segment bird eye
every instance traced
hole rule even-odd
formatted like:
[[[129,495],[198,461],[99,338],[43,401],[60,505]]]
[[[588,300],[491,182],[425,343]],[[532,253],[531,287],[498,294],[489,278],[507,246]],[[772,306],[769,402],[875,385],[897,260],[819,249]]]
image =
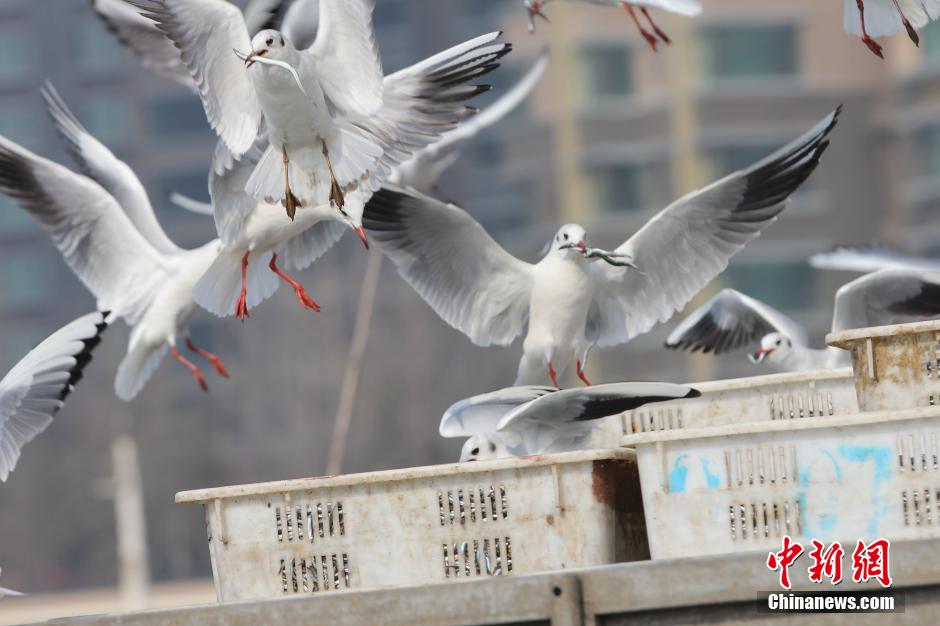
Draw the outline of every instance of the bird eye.
[[[496,451],[496,447],[494,443],[491,443],[489,444],[490,452],[494,452]]]
[[[471,455],[477,455],[480,453],[480,449],[481,448],[477,447],[472,450],[471,451]]]
[[[569,235],[567,233],[563,235],[564,239],[567,240],[569,239]]]
[[[279,41],[281,47],[285,46],[283,37],[280,37],[280,43]]]
[[[782,343],[781,340],[777,339],[779,340],[777,340],[775,345],[779,346]]]
[[[270,46],[271,45],[272,45],[274,41],[273,38],[270,38],[266,40],[266,45]]]

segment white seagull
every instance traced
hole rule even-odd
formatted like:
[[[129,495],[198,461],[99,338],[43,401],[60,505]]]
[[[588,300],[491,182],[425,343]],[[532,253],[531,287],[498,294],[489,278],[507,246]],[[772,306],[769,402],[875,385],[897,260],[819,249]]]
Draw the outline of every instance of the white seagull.
[[[0,189],[37,219],[50,236],[72,270],[97,299],[98,307],[124,319],[132,328],[127,353],[117,372],[114,388],[119,398],[128,402],[137,395],[152,375],[167,351],[190,371],[203,391],[209,389],[198,367],[179,353],[175,343],[183,338],[189,350],[209,360],[220,376],[229,376],[219,357],[195,346],[188,336],[188,321],[197,308],[191,297],[193,286],[217,256],[221,245],[216,239],[194,250],[183,250],[173,244],[159,226],[143,187],[130,168],[87,132],[50,87],[42,91],[58,129],[90,178],[39,156],[0,136]]]
[[[746,347],[759,341],[760,345],[750,358],[755,362],[767,362],[782,371],[799,371],[842,367],[850,363],[848,351],[833,347],[816,348],[803,328],[781,312],[766,304],[731,289],[724,289],[680,324],[667,339],[666,347],[718,354]],[[901,269],[885,269],[860,277],[837,290],[831,328],[832,332],[936,317],[940,316],[940,273]]]
[[[645,404],[682,398],[698,397],[701,393],[690,387],[677,384],[625,382],[562,390],[553,387],[531,386],[511,387],[471,397],[454,404],[443,415],[438,431],[444,437],[469,437],[462,447],[460,462],[578,450],[586,445],[596,424],[595,420],[632,410]]]
[[[878,246],[840,246],[830,251],[812,255],[809,259],[809,264],[816,269],[865,273],[872,272],[882,269],[909,269],[936,272],[940,272],[940,260],[930,258],[910,256],[890,249]]]
[[[182,58],[179,51],[154,22],[143,16],[140,11],[123,0],[92,0],[93,9],[122,45],[131,50],[144,66],[196,92],[198,88]],[[280,27],[299,45],[309,45],[316,33],[318,0],[251,0],[244,9],[244,19],[249,32],[254,33],[267,28]]]
[[[378,191],[366,208],[363,222],[382,251],[392,260],[402,275],[443,320],[481,346],[510,344],[529,324],[515,385],[543,384],[547,377],[558,388],[558,376],[574,362],[578,376],[589,385],[582,371],[592,345],[605,347],[627,342],[670,317],[727,266],[729,259],[769,225],[785,207],[788,198],[816,168],[838,116],[838,109],[794,142],[760,162],[675,201],[612,253],[586,246],[583,226],[566,224],[556,234],[545,257],[535,265],[524,262],[507,253],[464,210],[413,191],[389,187]]]
[[[11,596],[23,596],[24,594],[4,587],[0,587],[0,598]]]
[[[916,29],[925,27],[929,22],[940,17],[940,0],[844,0],[844,30],[851,35],[859,36],[872,52],[879,57],[884,58],[882,47],[872,38],[890,36],[906,31],[910,39],[918,46],[920,42]]]
[[[182,57],[197,84],[209,122],[236,157],[249,152],[261,134],[270,142],[246,184],[246,190],[258,201],[281,202],[292,219],[299,207],[316,207],[327,202],[342,210],[346,193],[361,188],[377,188],[382,174],[386,174],[384,136],[376,133],[372,120],[383,113],[383,72],[372,27],[373,0],[322,0],[319,13],[319,30],[312,46],[300,51],[285,33],[269,28],[251,36],[241,11],[224,0],[130,0],[161,28],[182,52]]]
[[[697,0],[578,0],[592,4],[605,6],[622,7],[631,17],[640,33],[653,50],[657,50],[657,37],[666,44],[670,44],[671,40],[655,22],[650,14],[648,9],[657,9],[672,13],[691,17],[699,15],[702,11],[702,4]],[[543,12],[543,7],[554,0],[524,0],[524,5],[528,12],[530,33],[535,32],[535,16],[549,21]],[[655,34],[649,32],[642,24],[637,14],[637,8],[649,23]],[[571,2],[576,0],[567,0]]]
[[[363,209],[373,190],[365,184],[347,193],[345,208],[337,209],[326,202],[305,208],[291,221],[278,203],[258,202],[244,189],[256,168],[255,163],[265,149],[259,145],[240,159],[231,159],[223,145],[219,145],[209,183],[216,224],[224,249],[196,286],[193,296],[202,307],[219,316],[236,315],[244,321],[250,310],[277,290],[279,276],[290,283],[302,305],[316,311],[318,307],[301,285],[287,275],[278,265],[280,259],[287,268],[304,269],[324,253],[351,227],[367,245],[361,222]],[[382,107],[376,115],[360,125],[382,144],[381,171],[376,172],[375,183],[386,177],[389,171],[475,113],[465,102],[490,88],[469,83],[496,68],[500,58],[509,52],[512,46],[497,42],[500,33],[491,33],[456,46],[384,78]]]
[[[17,463],[23,447],[48,428],[57,412],[64,406],[64,401],[81,379],[84,367],[91,361],[93,349],[100,343],[101,335],[107,326],[107,313],[95,312],[81,317],[66,325],[44,340],[19,361],[0,381],[0,482],[5,482]]]

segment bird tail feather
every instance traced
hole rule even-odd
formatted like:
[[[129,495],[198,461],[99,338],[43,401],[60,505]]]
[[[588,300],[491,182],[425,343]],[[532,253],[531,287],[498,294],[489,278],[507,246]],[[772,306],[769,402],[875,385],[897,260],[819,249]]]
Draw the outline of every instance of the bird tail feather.
[[[123,401],[131,401],[143,388],[156,370],[166,353],[169,347],[165,342],[156,344],[140,341],[135,342],[132,335],[129,349],[118,369],[115,381],[115,393]]]
[[[193,291],[193,299],[200,306],[216,316],[225,317],[234,315],[237,301],[241,291],[241,265],[244,251],[223,250],[196,284]],[[278,289],[278,277],[268,268],[271,253],[250,256],[246,278],[247,294],[247,305],[250,310],[271,296]]]

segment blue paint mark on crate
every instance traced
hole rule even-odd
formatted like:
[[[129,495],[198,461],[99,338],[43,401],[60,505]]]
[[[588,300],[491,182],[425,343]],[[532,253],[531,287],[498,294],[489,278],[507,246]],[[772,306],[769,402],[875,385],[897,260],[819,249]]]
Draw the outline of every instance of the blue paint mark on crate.
[[[669,489],[670,493],[685,493],[686,487],[688,469],[685,462],[688,456],[687,454],[681,454],[676,458],[669,476]]]
[[[891,478],[891,464],[892,452],[890,446],[855,446],[842,444],[838,449],[839,455],[849,461],[863,463],[872,463],[874,473],[872,483],[871,501],[872,515],[868,529],[868,535],[873,536],[878,535],[878,527],[881,519],[887,514],[889,506],[884,490]]]
[[[708,459],[703,457],[700,460],[702,466],[702,470],[706,481],[707,488],[712,489],[717,489],[720,485],[719,477],[717,473],[711,471],[711,465]]]

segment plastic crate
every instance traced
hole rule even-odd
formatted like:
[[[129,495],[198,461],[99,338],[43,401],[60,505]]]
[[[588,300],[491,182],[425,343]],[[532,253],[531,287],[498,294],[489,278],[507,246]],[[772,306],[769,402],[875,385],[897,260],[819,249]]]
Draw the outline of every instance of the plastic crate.
[[[716,427],[625,436],[622,445],[636,448],[651,555],[655,559],[777,549],[784,534],[808,542],[812,539],[850,541],[875,538],[908,539],[940,536],[940,407]]]
[[[859,405],[862,411],[873,411],[932,406],[940,402],[940,321],[924,322],[851,330],[827,335],[827,343],[848,350],[851,354]]]
[[[609,450],[439,466],[228,487],[179,493],[176,502],[204,505],[214,579],[219,600],[225,602],[381,587],[390,587],[582,567],[649,558],[635,456],[631,450]]]
[[[700,397],[649,404],[635,410],[605,419],[592,436],[590,447],[598,449],[616,447],[623,436],[647,432],[657,432],[723,425],[856,414],[859,410],[851,368],[777,374],[689,384],[702,393]]]

